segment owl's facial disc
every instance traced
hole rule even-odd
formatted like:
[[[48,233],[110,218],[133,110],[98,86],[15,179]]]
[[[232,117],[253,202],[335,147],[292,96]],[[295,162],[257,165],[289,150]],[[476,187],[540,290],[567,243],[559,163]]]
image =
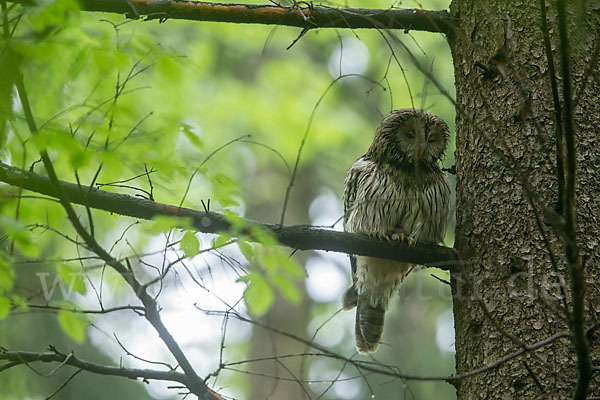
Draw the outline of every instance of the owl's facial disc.
[[[439,126],[432,124],[428,124],[420,118],[410,118],[401,125],[397,131],[397,141],[404,154],[405,159],[410,160],[411,163],[430,162],[434,162],[441,158],[445,145],[444,133]]]

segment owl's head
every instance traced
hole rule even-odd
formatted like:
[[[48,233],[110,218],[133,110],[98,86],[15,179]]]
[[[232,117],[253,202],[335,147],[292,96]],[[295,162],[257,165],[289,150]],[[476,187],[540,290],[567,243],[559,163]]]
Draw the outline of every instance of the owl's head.
[[[372,145],[368,153],[372,158],[406,167],[423,168],[428,169],[437,165],[437,161],[441,159],[445,151],[449,138],[449,131],[445,122],[437,116],[420,109],[407,108],[392,111],[382,122],[378,128]]]

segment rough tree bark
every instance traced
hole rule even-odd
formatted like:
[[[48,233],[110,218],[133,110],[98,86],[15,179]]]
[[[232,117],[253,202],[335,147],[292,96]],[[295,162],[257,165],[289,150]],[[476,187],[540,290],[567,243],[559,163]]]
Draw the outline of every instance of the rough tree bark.
[[[489,363],[522,346],[569,329],[558,284],[546,246],[536,222],[536,209],[557,260],[559,274],[564,280],[570,310],[571,298],[568,273],[561,241],[551,227],[544,225],[542,212],[545,206],[555,207],[558,202],[556,168],[554,107],[542,32],[540,2],[453,0],[450,14],[457,19],[458,31],[450,39],[454,62],[457,99],[456,147],[457,183],[457,210],[456,247],[466,263],[463,274],[452,274],[458,373]],[[599,67],[596,61],[592,76],[574,110],[576,132],[577,174],[576,206],[580,252],[584,260],[586,280],[585,299],[587,328],[597,322],[600,309],[600,291],[596,280],[600,258],[598,246],[600,205],[600,135],[600,112]],[[577,375],[575,352],[571,340],[563,338],[544,350],[527,354],[488,372],[460,381],[457,385],[458,399],[571,398]],[[600,24],[600,1],[587,1],[568,4],[568,31],[572,49],[571,62],[573,91],[578,95],[592,61]],[[560,74],[559,40],[555,2],[548,0],[546,8],[556,71]],[[598,339],[591,331],[588,336],[592,350],[592,363],[600,358]],[[593,376],[589,396],[600,396],[600,388]],[[535,209],[529,202],[526,188],[528,184],[534,193]]]

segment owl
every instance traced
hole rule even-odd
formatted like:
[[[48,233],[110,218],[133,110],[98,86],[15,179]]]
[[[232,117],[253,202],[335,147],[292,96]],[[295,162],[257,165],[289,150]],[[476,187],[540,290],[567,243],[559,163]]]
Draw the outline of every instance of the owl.
[[[344,230],[390,240],[406,240],[409,245],[416,243],[438,243],[443,240],[449,208],[450,186],[438,163],[444,154],[449,138],[448,126],[439,117],[422,110],[410,108],[391,111],[377,129],[373,142],[367,152],[350,167],[344,182]],[[410,270],[411,264],[391,260],[351,255],[352,285],[344,294],[342,301],[344,309],[351,309],[356,306],[355,340],[358,353],[367,354],[376,351],[383,332],[384,316],[390,298],[399,284]]]

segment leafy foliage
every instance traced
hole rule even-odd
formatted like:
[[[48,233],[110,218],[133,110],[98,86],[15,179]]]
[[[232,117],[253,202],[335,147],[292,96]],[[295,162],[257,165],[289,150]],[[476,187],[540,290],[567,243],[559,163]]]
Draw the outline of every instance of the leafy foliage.
[[[80,270],[70,265],[66,264],[63,264],[58,267],[58,272],[64,284],[76,292],[80,294],[85,294],[86,290],[85,283]]]
[[[58,321],[63,331],[72,339],[79,343],[83,343],[86,337],[86,333],[89,323],[88,317],[84,314],[71,311],[65,309],[58,312]],[[70,304],[65,301],[64,306],[68,306]],[[72,309],[75,306],[71,305]]]
[[[134,275],[147,283],[167,272],[165,279],[151,286],[168,319],[174,319],[172,292],[211,293],[213,300],[184,298],[199,308],[214,306],[214,297],[238,305],[239,298],[228,298],[242,282],[245,305],[236,309],[257,318],[291,307],[295,319],[306,322],[296,334],[306,336],[308,322],[333,313],[334,303],[309,305],[304,285],[304,258],[279,247],[270,232],[242,225],[240,216],[266,221],[279,221],[283,199],[301,140],[307,135],[286,218],[287,223],[312,223],[307,211],[312,201],[327,189],[339,197],[345,170],[369,145],[373,128],[388,110],[421,102],[416,90],[424,86],[423,75],[413,67],[405,69],[406,81],[397,65],[387,66],[391,52],[378,32],[355,32],[368,51],[367,68],[361,72],[371,80],[346,77],[335,83],[315,110],[315,104],[341,71],[334,55],[342,40],[355,39],[353,32],[311,31],[289,50],[284,50],[299,34],[295,29],[193,23],[125,21],[119,16],[80,13],[74,0],[58,0],[11,8],[11,23],[17,26],[10,40],[2,39],[15,50],[39,132],[34,138],[29,131],[14,88],[14,67],[4,51],[0,58],[0,122],[0,161],[44,174],[38,150],[48,150],[60,179],[88,185],[100,183],[105,190],[147,197],[151,190],[155,201],[202,210],[205,206],[225,214],[235,229],[215,236],[196,234],[189,221],[165,216],[137,224],[133,220],[77,206],[78,217],[113,256],[131,263]],[[81,244],[58,203],[0,184],[0,320],[0,345],[18,348],[31,341],[43,349],[50,342],[73,348],[85,343],[99,357],[107,357],[99,347],[109,348],[113,363],[119,363],[123,351],[102,333],[101,321],[112,321],[110,331],[122,338],[136,319],[109,315],[91,316],[71,310],[133,303],[127,284]],[[428,64],[435,53],[434,74],[451,88],[450,56],[441,39],[415,33],[415,43],[428,50],[426,54],[410,43],[417,56]],[[34,386],[26,383],[31,377],[0,374],[0,378],[23,383],[18,389],[0,389],[0,398],[13,390],[28,398],[55,389],[57,381]],[[254,331],[226,346],[225,357],[251,357],[263,335]],[[56,319],[42,320],[33,312],[20,317],[23,325],[12,324],[11,310],[27,311],[27,304],[51,304],[61,306]],[[223,372],[223,385],[232,387],[231,394],[244,398],[258,385],[243,376]],[[220,320],[214,321],[209,336],[191,341],[194,349],[210,355],[219,347]],[[56,276],[78,296],[66,299],[59,289],[46,299],[39,287],[44,273],[51,284]],[[428,96],[422,103],[452,122],[452,110],[436,98]],[[351,351],[351,325],[339,330],[346,339],[332,347],[345,352]],[[450,305],[441,299],[428,318],[427,329],[433,329],[435,318]],[[200,367],[203,374],[218,367],[217,358]],[[157,344],[140,350],[161,359]],[[414,349],[425,340],[406,331]],[[388,2],[361,2],[356,5],[388,7]],[[191,290],[182,282],[188,275],[197,280]],[[185,319],[190,324],[201,317],[188,310]],[[431,360],[442,357],[429,342]],[[452,367],[451,361],[436,363],[442,371]],[[227,280],[226,290],[217,290],[217,281]],[[148,332],[141,331],[142,340],[154,340]],[[403,357],[408,367],[417,355]],[[407,97],[409,81],[415,99]],[[327,215],[331,224],[341,215]],[[115,383],[115,391],[130,383]],[[26,331],[28,324],[41,327]],[[359,385],[363,395],[368,385]],[[432,389],[414,389],[420,394]],[[313,123],[307,127],[314,110]]]

